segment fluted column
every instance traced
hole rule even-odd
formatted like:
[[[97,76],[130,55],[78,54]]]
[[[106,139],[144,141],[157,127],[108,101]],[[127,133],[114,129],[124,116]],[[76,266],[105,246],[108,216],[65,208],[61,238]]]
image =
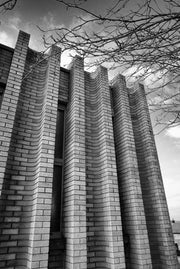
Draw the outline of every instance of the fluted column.
[[[96,80],[96,85],[98,104],[98,109],[97,122],[98,120],[99,139],[98,143],[99,151],[98,161],[99,165],[99,172],[100,176],[99,180],[100,188],[97,188],[95,195],[100,204],[96,206],[100,209],[99,211],[97,207],[97,217],[100,217],[97,220],[97,228],[99,225],[99,230],[97,229],[97,241],[101,236],[101,241],[102,251],[104,251],[104,255],[106,258],[107,263],[105,264],[106,268],[125,268],[124,249],[123,239],[122,234],[122,228],[120,210],[120,206],[118,192],[118,187],[116,167],[114,141],[112,123],[111,105],[107,69],[99,66],[98,70],[98,74]],[[99,221],[103,221],[102,229],[98,223]],[[97,266],[102,267],[100,262],[99,266],[97,261]]]
[[[57,111],[58,101],[59,83],[60,65],[60,61],[61,49],[55,46],[52,46],[48,61],[48,65],[46,77],[46,83],[44,91],[44,98],[42,110],[42,115],[41,126],[38,126],[41,128],[41,132],[39,144],[39,156],[37,162],[37,167],[38,175],[35,182],[34,198],[33,215],[33,225],[31,233],[31,248],[32,254],[29,260],[29,267],[34,269],[35,268],[40,268],[47,269],[48,265],[48,254],[50,231],[51,208],[52,198],[53,166],[54,168],[54,151],[55,143],[56,125]]]
[[[133,125],[138,163],[144,204],[151,251],[153,267],[153,269],[159,269],[178,268],[177,259],[170,220],[168,210],[161,174],[159,164],[151,123],[144,89],[143,85],[139,85],[137,89],[131,92],[129,96],[130,99],[131,113]]]
[[[85,161],[85,102],[84,79],[84,67],[83,60],[79,57],[75,57],[70,75],[71,85],[69,98],[69,102],[67,107],[66,128],[65,156],[64,175],[64,220],[65,224],[66,250],[66,268],[69,269],[79,268],[83,269],[87,268],[86,221],[86,184]]]
[[[13,128],[17,105],[21,88],[24,71],[26,58],[27,54],[30,35],[24,32],[20,31],[18,37],[13,56],[10,69],[5,91],[3,98],[3,100],[0,111],[0,158],[1,162],[0,171],[0,196],[1,194],[5,172],[8,155],[11,139]]]
[[[133,268],[142,269],[152,268],[149,244],[142,195],[140,180],[139,176],[136,152],[134,137],[131,119],[128,95],[124,77],[120,75],[115,78],[112,88],[114,115],[114,130],[115,144],[117,164],[120,200],[121,204],[123,228],[125,245],[126,261],[127,268]]]

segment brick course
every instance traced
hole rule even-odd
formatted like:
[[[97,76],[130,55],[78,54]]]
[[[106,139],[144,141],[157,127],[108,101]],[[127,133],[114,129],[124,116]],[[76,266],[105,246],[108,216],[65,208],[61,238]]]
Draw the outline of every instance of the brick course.
[[[62,268],[73,269],[99,268],[116,269],[159,269],[178,268],[170,221],[148,109],[143,87],[141,85],[131,91],[126,86],[124,77],[118,75],[114,80],[110,88],[108,83],[107,70],[100,66],[94,73],[84,72],[83,58],[76,56],[69,70],[60,67],[60,48],[53,46],[49,55],[43,55],[28,48],[29,35],[20,31],[16,46],[14,50],[5,46],[0,45],[0,84],[6,86],[0,110],[0,191],[0,268],[17,269],[23,268],[50,269]],[[58,104],[65,107],[65,141],[62,184],[63,192],[61,228],[59,232],[51,232],[51,218],[53,187],[53,178],[55,161],[55,143],[57,112]]]

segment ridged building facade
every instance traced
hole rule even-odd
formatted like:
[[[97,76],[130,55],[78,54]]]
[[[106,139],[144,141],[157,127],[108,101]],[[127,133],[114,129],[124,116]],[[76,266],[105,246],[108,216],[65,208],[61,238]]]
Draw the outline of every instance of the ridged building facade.
[[[29,35],[20,30],[15,49],[0,45],[0,213],[0,268],[17,269],[84,269],[88,268],[109,269],[176,269],[178,265],[167,205],[144,89],[141,84],[133,90],[127,89],[124,76],[118,75],[109,86],[107,70],[100,66],[94,73],[84,72],[83,59],[75,57],[69,70],[60,67],[60,48],[53,46],[48,58],[28,47]]]

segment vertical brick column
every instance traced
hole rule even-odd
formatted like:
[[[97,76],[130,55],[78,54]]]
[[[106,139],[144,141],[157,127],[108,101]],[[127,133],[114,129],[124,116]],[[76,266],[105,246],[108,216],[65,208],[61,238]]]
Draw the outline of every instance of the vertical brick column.
[[[67,247],[66,252],[66,268],[69,269],[74,268],[83,269],[87,268],[87,257],[86,234],[86,185],[85,162],[85,103],[84,80],[83,60],[76,56],[71,71],[71,79],[70,100],[67,108],[66,127],[65,159],[64,184],[65,202],[64,200],[65,229],[66,243]]]
[[[96,214],[97,218],[96,226],[101,228],[97,232],[97,236],[101,237],[101,241],[97,244],[101,244],[103,255],[102,253],[102,257],[99,253],[99,259],[103,257],[106,262],[104,265],[104,267],[109,268],[125,268],[124,249],[123,239],[122,234],[122,227],[120,213],[120,205],[118,191],[118,186],[115,156],[114,139],[113,132],[112,119],[111,108],[110,93],[108,81],[108,76],[106,68],[100,67],[98,71],[97,81],[98,101],[98,114],[99,136],[99,171],[96,173],[100,173],[100,179],[98,180],[100,184],[100,188],[97,187],[95,194],[97,199],[96,202],[100,204],[95,207],[100,207],[101,211],[96,208],[97,212]],[[102,263],[97,263],[100,268]],[[101,202],[100,197],[102,200]]]
[[[141,188],[137,160],[134,138],[131,119],[128,96],[125,80],[123,76],[118,75],[115,79],[112,91],[114,111],[114,130],[117,165],[119,185],[119,192],[121,205],[123,226],[125,243],[125,247],[127,268],[133,268],[142,269],[152,268],[149,243],[146,224]]]
[[[10,69],[2,104],[0,112],[0,157],[1,161],[0,170],[0,194],[1,194],[4,177],[9,149],[11,138],[14,122],[17,106],[19,95],[21,88],[22,80],[24,71],[26,56],[27,54],[30,35],[21,31],[20,30],[14,52]]]
[[[48,255],[51,211],[52,186],[53,176],[54,154],[55,139],[56,125],[57,109],[58,101],[59,81],[60,65],[60,48],[53,46],[51,52],[49,59],[47,73],[45,90],[44,103],[42,113],[42,120],[40,128],[41,128],[40,147],[38,166],[39,173],[37,179],[35,183],[34,204],[33,220],[34,226],[31,237],[32,243],[32,253],[29,265],[30,268],[36,268],[47,269],[48,265]]]
[[[176,256],[171,224],[170,221],[167,205],[161,174],[159,164],[157,153],[155,145],[149,113],[143,85],[139,85],[138,89],[131,93],[130,96],[131,114],[133,122],[133,127],[135,139],[141,183],[142,187],[143,200],[145,209],[147,225],[153,265],[153,269],[157,268],[158,269],[178,268],[177,258]]]
[[[101,67],[97,71],[91,74],[86,73],[85,89],[86,99],[86,169],[87,203],[87,236],[88,258],[88,268],[125,268],[124,248],[122,230],[117,175],[113,133],[111,108],[110,101],[110,94],[107,76],[107,70]]]

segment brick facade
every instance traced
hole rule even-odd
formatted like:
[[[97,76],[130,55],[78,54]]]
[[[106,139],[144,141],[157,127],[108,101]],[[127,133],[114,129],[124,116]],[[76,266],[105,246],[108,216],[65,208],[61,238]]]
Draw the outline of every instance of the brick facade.
[[[75,269],[97,268],[118,269],[176,269],[178,265],[169,216],[157,154],[144,90],[142,85],[133,90],[127,89],[124,77],[119,75],[114,79],[110,88],[108,81],[107,70],[100,66],[94,73],[84,72],[83,59],[75,57],[69,70],[60,67],[60,48],[53,46],[49,55],[44,56],[28,48],[29,36],[21,30],[14,50],[0,44],[0,199],[0,268],[17,269],[54,269],[58,268]],[[64,118],[62,136],[64,140],[63,153],[61,158],[55,156],[55,149],[57,141],[56,132],[59,118],[57,110],[60,109]],[[61,204],[59,229],[53,230],[54,203]],[[54,202],[54,190],[57,164],[59,165],[58,176],[61,186],[61,192]]]

